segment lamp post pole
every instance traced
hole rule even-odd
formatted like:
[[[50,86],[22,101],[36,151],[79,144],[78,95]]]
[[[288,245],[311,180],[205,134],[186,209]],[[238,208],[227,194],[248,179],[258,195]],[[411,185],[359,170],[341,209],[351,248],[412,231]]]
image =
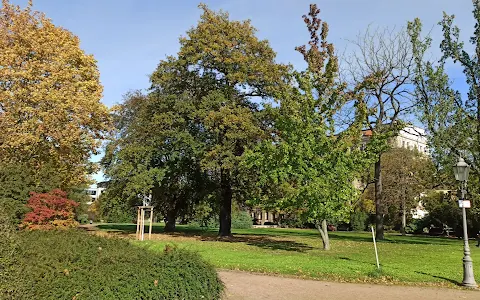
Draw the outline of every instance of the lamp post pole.
[[[470,254],[470,250],[467,229],[466,207],[462,204],[463,226],[464,246],[463,269],[463,278],[462,285],[466,287],[472,288],[476,288],[478,287],[476,283],[474,278],[473,267],[473,263]],[[467,182],[466,180],[461,182],[461,201],[465,200],[465,194]]]

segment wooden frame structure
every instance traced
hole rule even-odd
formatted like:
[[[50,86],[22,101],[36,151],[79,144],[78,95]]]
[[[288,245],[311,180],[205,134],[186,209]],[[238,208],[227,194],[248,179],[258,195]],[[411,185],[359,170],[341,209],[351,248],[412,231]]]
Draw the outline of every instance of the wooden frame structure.
[[[148,211],[150,212],[149,231],[148,240],[149,238],[150,241],[151,237],[153,218],[153,206],[138,206],[137,209],[137,227],[136,234],[137,240],[141,240],[142,241],[144,240],[145,226],[145,212]]]

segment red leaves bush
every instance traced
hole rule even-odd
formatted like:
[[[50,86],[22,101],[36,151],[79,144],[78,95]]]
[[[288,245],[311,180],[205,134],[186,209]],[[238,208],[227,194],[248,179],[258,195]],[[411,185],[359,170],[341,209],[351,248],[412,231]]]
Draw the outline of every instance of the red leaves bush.
[[[39,229],[47,230],[52,229],[70,228],[78,225],[74,218],[75,215],[74,210],[79,204],[72,200],[67,199],[67,193],[59,189],[55,189],[47,193],[39,193],[31,192],[27,205],[32,211],[26,214],[21,225],[24,228],[32,230]]]

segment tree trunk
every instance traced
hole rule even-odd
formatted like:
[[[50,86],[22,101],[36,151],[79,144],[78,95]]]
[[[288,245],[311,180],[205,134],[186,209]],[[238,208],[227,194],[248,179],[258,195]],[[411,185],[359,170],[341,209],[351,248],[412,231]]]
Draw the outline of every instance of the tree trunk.
[[[383,223],[384,219],[383,212],[382,180],[381,167],[381,154],[375,164],[375,169],[374,173],[375,177],[375,203],[376,213],[375,217],[376,227],[376,240],[384,240],[384,228]]]
[[[221,188],[220,211],[220,226],[218,235],[221,237],[226,237],[231,236],[231,216],[232,196],[233,196],[231,184],[230,177],[227,170],[221,169]]]
[[[330,245],[328,233],[326,220],[324,219],[321,224],[321,226],[318,222],[316,225],[317,228],[320,233],[322,239],[323,245],[323,249],[328,251],[329,249],[330,251]]]
[[[164,228],[164,232],[174,232],[176,228],[176,211],[174,208],[168,210],[167,213],[166,223]]]

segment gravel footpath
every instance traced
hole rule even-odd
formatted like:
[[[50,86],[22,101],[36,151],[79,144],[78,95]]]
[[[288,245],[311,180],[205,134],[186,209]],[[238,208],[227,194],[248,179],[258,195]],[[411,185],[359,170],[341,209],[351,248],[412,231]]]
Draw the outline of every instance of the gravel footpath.
[[[254,299],[297,300],[323,299],[334,300],[372,300],[376,299],[395,300],[411,300],[415,299],[432,300],[469,299],[480,300],[480,291],[427,287],[393,286],[366,284],[341,283],[278,277],[273,276],[253,274],[245,272],[229,271],[219,271],[219,274],[226,286],[226,291],[225,300],[232,300]]]

